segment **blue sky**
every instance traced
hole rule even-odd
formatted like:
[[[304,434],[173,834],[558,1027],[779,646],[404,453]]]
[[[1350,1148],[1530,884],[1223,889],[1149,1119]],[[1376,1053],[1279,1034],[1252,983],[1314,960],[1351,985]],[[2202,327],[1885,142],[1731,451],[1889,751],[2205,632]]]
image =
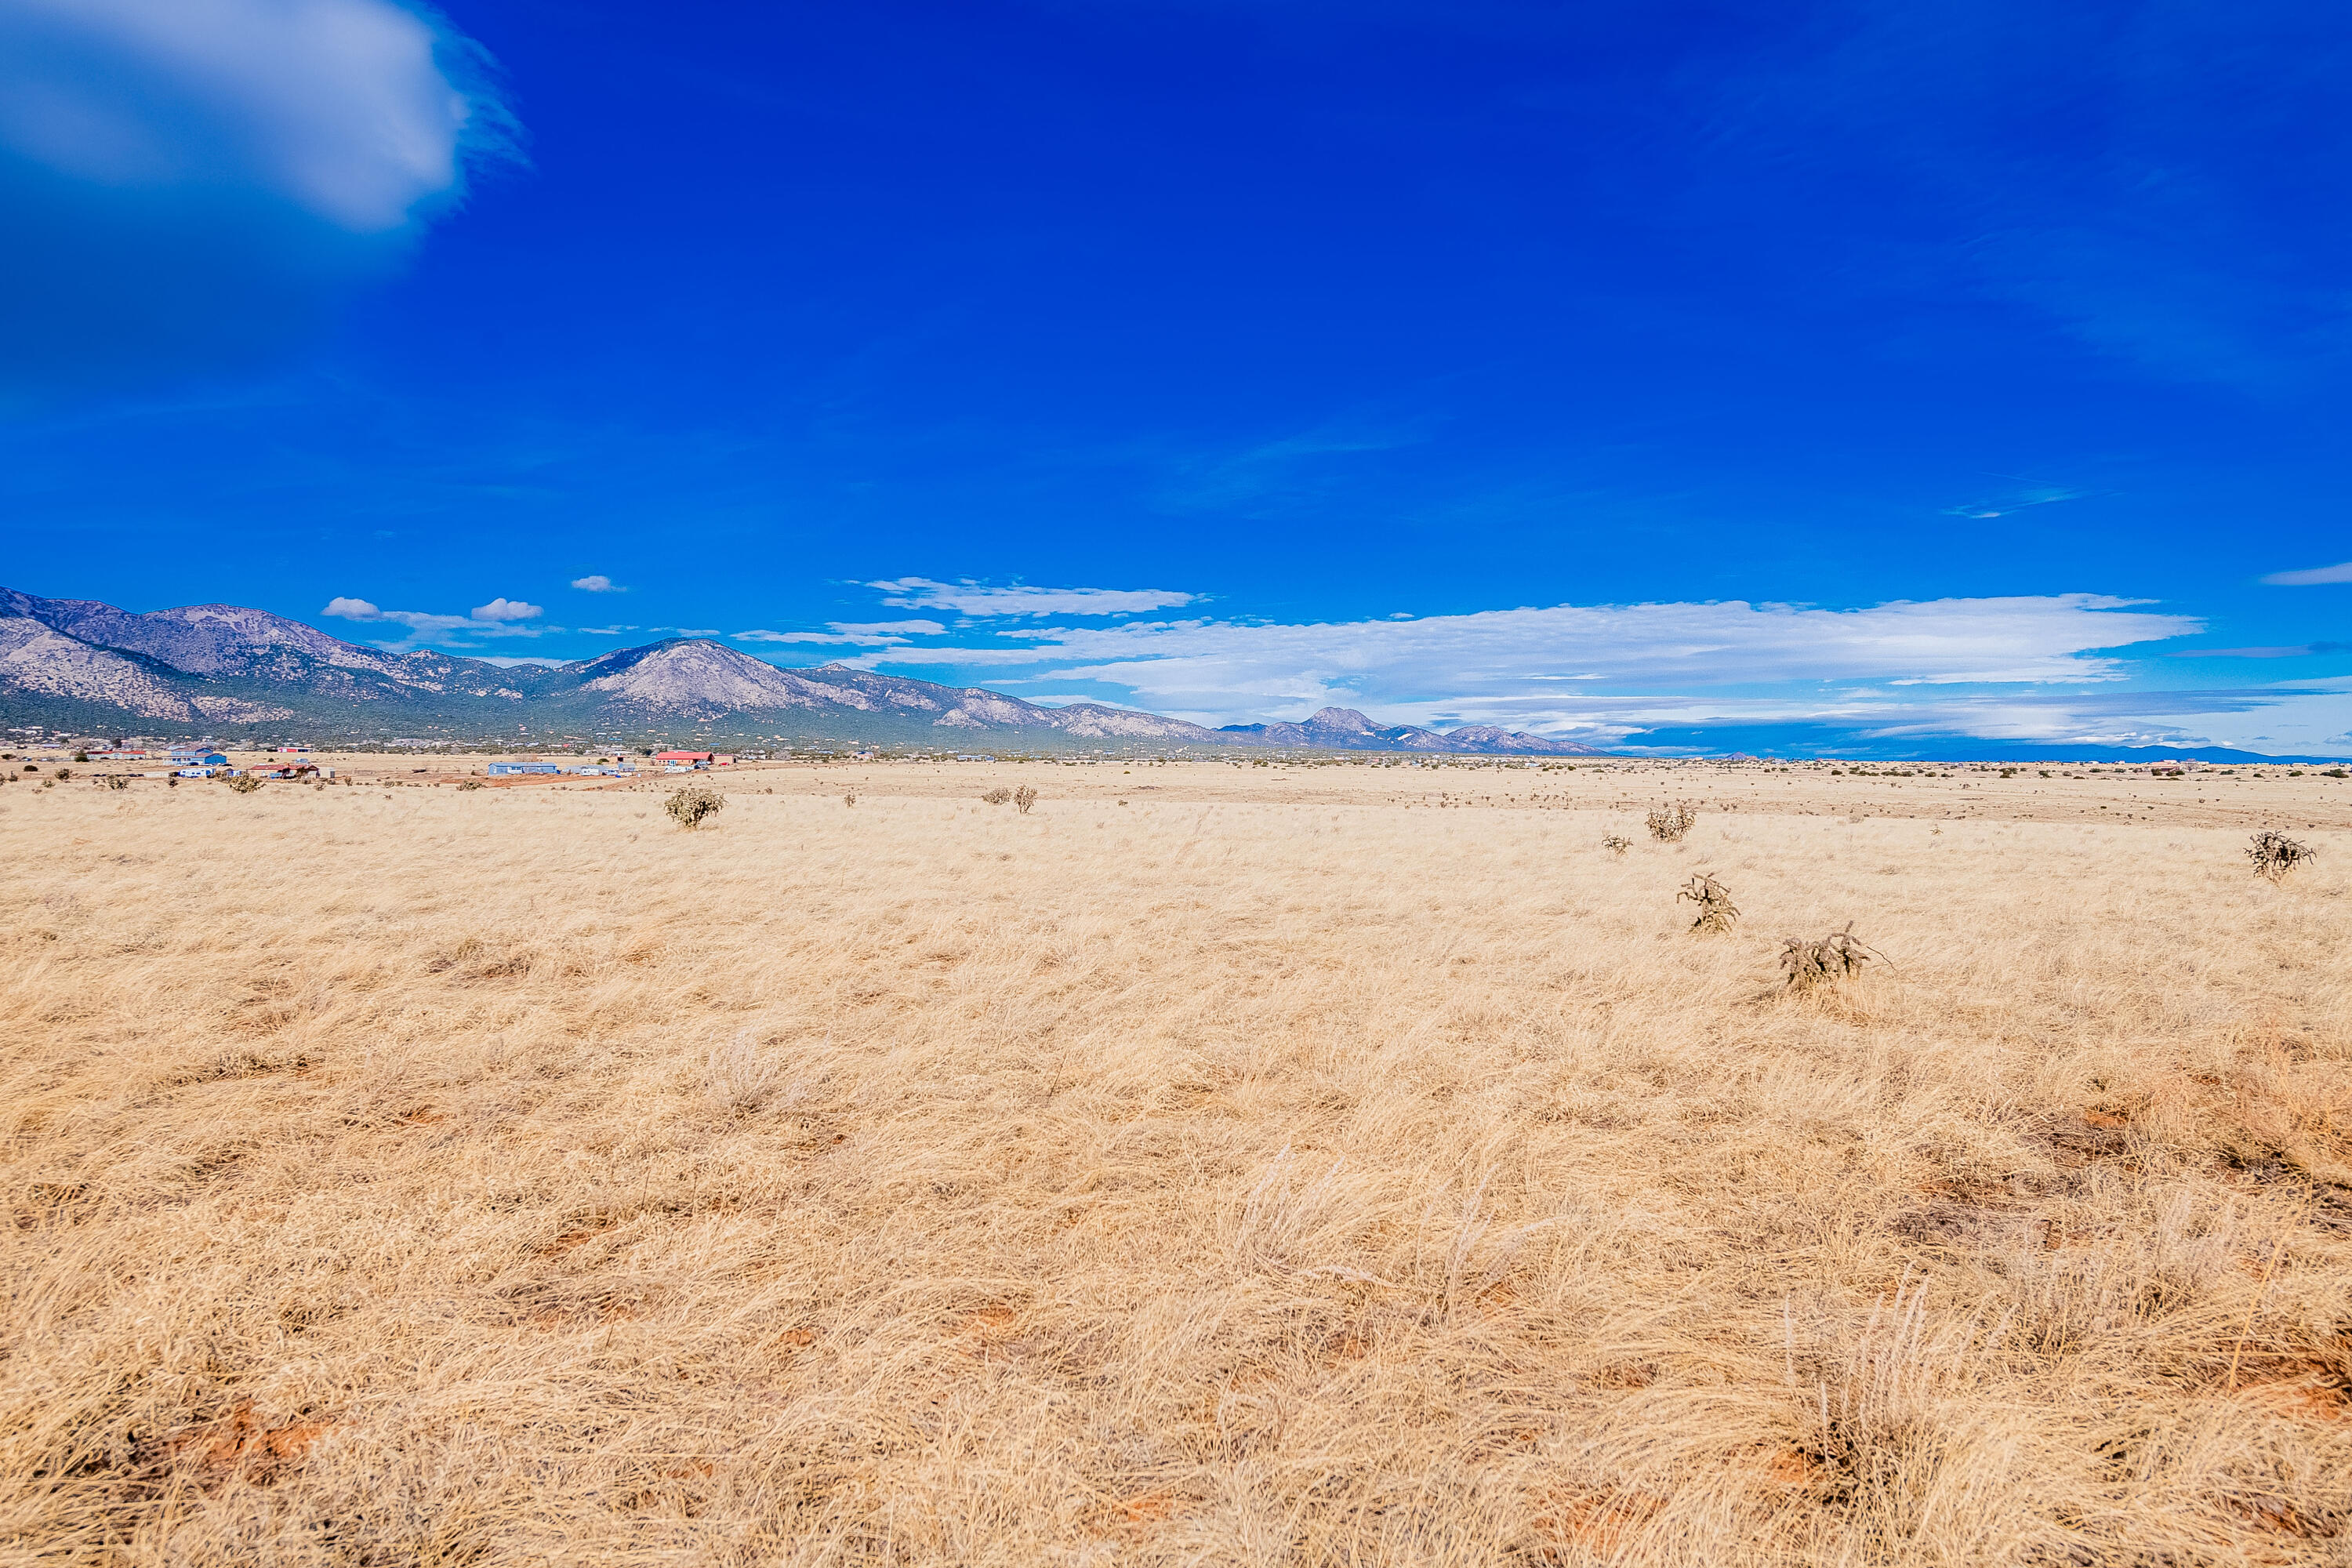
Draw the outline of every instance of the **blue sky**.
[[[2351,205],[2346,202],[2352,19],[2312,5],[1525,5],[1119,0],[662,7],[482,0],[429,13],[373,0],[0,0],[0,494],[9,586],[142,608],[214,600],[261,605],[363,642],[566,659],[688,629],[787,665],[837,659],[1054,700],[1089,696],[1224,723],[1353,705],[1388,722],[1494,722],[1606,742],[1911,747],[1953,738],[2352,751]]]

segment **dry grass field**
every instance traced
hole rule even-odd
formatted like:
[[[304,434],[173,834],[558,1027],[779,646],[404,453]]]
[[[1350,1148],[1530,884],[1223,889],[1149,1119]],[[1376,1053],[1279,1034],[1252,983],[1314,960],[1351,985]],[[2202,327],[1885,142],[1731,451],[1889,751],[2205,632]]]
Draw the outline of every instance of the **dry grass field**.
[[[2202,1564],[2352,1562],[2352,786],[2329,779],[1872,778],[1634,766],[1532,771],[1115,765],[745,771],[709,826],[681,833],[660,809],[665,788],[84,787],[0,790],[0,1121],[8,1315],[0,1334],[0,1558],[11,1563],[335,1563]],[[1846,924],[1890,961],[1806,994],[1780,986],[1779,942]],[[2273,821],[2321,848],[2279,887],[2248,875],[2246,833]],[[1713,875],[1744,916],[1728,933],[1695,935],[1678,888]],[[1702,803],[1685,843],[1653,843],[1642,811],[1670,794]],[[1027,816],[977,796],[1027,781],[1044,796]]]

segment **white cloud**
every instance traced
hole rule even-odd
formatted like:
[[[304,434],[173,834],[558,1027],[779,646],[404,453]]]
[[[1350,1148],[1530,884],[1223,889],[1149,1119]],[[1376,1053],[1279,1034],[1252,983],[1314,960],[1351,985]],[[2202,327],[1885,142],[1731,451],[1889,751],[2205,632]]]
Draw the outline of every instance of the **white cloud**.
[[[831,631],[844,635],[895,637],[943,635],[948,628],[939,621],[925,619],[909,619],[895,621],[866,623],[828,622]]]
[[[574,589],[593,593],[623,593],[627,591],[625,587],[615,584],[608,576],[600,574],[584,576],[572,581],[570,585]]]
[[[494,99],[463,89],[446,74],[443,38],[424,16],[385,0],[9,0],[0,20],[0,142],[64,174],[107,187],[258,188],[353,234],[377,233],[404,226],[417,204],[455,192],[461,181],[461,146],[503,119]]]
[[[898,607],[942,610],[967,616],[1123,616],[1191,605],[1198,595],[1160,589],[1043,588],[1025,585],[992,586],[967,581],[952,584],[918,577],[871,582],[864,585],[884,591],[886,604]]]
[[[2269,574],[2261,579],[2263,583],[2273,585],[2311,585],[2352,583],[2352,561],[2334,565],[2316,568],[2279,572]]]
[[[940,636],[948,629],[936,621],[919,619],[874,623],[829,623],[829,632],[799,631],[786,632],[761,629],[728,634],[738,640],[759,643],[873,647],[902,647],[911,636]]]
[[[380,646],[397,651],[428,645],[461,648],[472,646],[469,637],[535,637],[563,628],[526,626],[513,623],[542,615],[541,608],[498,598],[465,616],[381,608],[372,602],[357,597],[336,596],[322,609],[323,616],[356,621],[395,624],[407,628],[407,637]]]

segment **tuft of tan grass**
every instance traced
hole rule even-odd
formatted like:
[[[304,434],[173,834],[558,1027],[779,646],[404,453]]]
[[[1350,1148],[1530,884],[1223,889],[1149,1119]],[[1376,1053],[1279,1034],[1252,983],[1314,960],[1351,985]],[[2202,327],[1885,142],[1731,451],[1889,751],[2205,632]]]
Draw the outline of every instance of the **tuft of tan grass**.
[[[1672,942],[1650,865],[1590,850],[1622,791],[1576,805],[1428,813],[1373,778],[1308,793],[1265,770],[1154,768],[1149,782],[1069,773],[1030,815],[978,809],[971,775],[873,766],[845,812],[837,777],[730,797],[725,833],[662,833],[658,790],[14,791],[0,815],[0,1538],[13,1561],[72,1563],[2324,1563],[2352,1527],[2352,897],[2329,860],[2282,893],[2243,873],[2243,827],[1958,817],[1857,822],[1829,786],[1710,814],[1684,851],[1739,887],[1750,921],[1707,943]],[[1854,917],[1904,964],[1793,997],[1753,925],[1818,931]]]

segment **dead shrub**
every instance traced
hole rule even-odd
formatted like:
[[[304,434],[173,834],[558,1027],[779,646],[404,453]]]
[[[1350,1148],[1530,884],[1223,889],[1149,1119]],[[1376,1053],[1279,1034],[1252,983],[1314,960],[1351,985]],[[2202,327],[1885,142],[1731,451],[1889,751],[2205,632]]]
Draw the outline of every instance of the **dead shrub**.
[[[111,791],[125,791],[130,787],[131,780],[127,774],[113,773],[102,775],[96,781],[102,788]]]
[[[998,787],[984,794],[981,798],[983,803],[994,805],[1007,804],[1012,800],[1013,796],[1011,790],[1002,787]]]
[[[1654,806],[1649,811],[1646,820],[1648,830],[1654,840],[1662,842],[1680,842],[1697,820],[1697,810],[1694,804],[1684,802],[1674,802]]]
[[[1677,894],[1677,901],[1691,900],[1697,906],[1697,913],[1690,930],[1695,932],[1723,932],[1730,931],[1740,916],[1727,889],[1713,876],[1695,874]]]
[[[2316,858],[2316,849],[2275,829],[2263,829],[2253,835],[2247,851],[2254,873],[2276,884],[2295,868]]]
[[[843,799],[845,807],[854,807],[857,800],[857,795],[855,790],[845,791]]]
[[[231,790],[241,795],[248,795],[263,788],[263,780],[249,774],[241,773],[227,778],[226,782]]]
[[[482,781],[476,779],[467,779],[460,781],[456,787],[461,791],[471,791],[479,790],[487,786]]]
[[[1846,927],[1820,939],[1786,938],[1780,961],[1789,988],[1801,991],[1859,974],[1868,962],[1888,963],[1884,954],[1853,938],[1850,921]]]
[[[1024,784],[1014,791],[1012,797],[1013,803],[1020,814],[1027,815],[1037,799],[1037,792],[1034,787]]]
[[[1622,856],[1632,847],[1632,840],[1624,836],[1613,833],[1606,833],[1601,840],[1602,847],[1617,855]]]
[[[693,830],[722,809],[725,804],[725,797],[708,784],[698,782],[681,788],[670,795],[666,803],[666,810],[683,830]]]
[[[52,776],[55,782],[68,782],[75,776],[72,769],[65,767],[58,768]]]

